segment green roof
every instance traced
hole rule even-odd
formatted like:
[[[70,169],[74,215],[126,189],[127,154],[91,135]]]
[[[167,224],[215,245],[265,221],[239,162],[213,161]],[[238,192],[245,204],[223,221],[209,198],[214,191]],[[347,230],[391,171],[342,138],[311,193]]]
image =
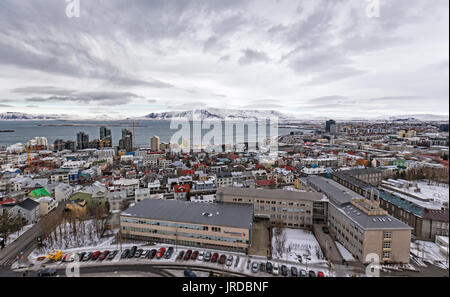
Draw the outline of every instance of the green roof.
[[[45,188],[41,188],[33,191],[29,194],[30,196],[36,198],[45,197],[49,197],[51,196]]]

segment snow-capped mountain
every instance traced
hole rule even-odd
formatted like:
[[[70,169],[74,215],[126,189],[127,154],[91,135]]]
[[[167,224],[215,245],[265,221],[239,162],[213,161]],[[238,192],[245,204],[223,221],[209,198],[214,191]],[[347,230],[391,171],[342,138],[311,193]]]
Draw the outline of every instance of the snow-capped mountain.
[[[4,113],[0,113],[0,120],[55,120],[64,119],[62,118],[66,115],[56,115],[46,114],[36,115],[24,113],[16,112],[6,112]]]
[[[159,113],[152,113],[145,116],[139,119],[156,120],[169,120],[175,118],[186,118],[190,119],[194,116],[203,120],[222,120],[224,119],[241,120],[259,118],[266,118],[275,117],[281,120],[285,120],[292,119],[292,117],[273,110],[242,110],[224,109],[211,108],[207,109],[201,109],[197,110],[165,112]]]

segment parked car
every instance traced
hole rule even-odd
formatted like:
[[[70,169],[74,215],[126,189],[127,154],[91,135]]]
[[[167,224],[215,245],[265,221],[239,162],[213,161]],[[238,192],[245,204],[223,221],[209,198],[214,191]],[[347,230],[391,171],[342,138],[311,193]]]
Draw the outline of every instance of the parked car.
[[[128,258],[133,258],[136,252],[137,248],[137,246],[133,246],[130,250],[128,254]]]
[[[73,262],[74,260],[74,255],[70,253],[67,253],[67,255],[66,253],[62,259],[62,262]]]
[[[257,273],[259,269],[259,264],[258,262],[254,262],[253,261],[251,270],[253,273]]]
[[[101,261],[102,261],[107,257],[110,252],[111,251],[108,250],[104,251],[104,252],[100,254],[99,259]]]
[[[325,234],[329,234],[329,230],[328,227],[324,226],[323,225],[322,229]]]
[[[266,268],[266,264],[265,263],[261,263],[260,266],[260,270],[261,272],[265,272]]]
[[[190,259],[192,252],[192,250],[187,250],[184,256],[184,260],[186,260],[186,261]]]
[[[204,259],[204,252],[202,251],[200,251],[197,258],[198,261],[203,261]]]
[[[266,269],[267,273],[272,273],[272,268],[273,266],[271,262],[267,262],[266,265]]]
[[[221,255],[219,258],[219,262],[218,260],[219,264],[223,265],[224,264],[225,264],[227,258],[226,255],[222,254],[224,255]]]
[[[279,275],[280,273],[280,269],[279,264],[275,263],[272,268],[272,271],[273,275]]]
[[[39,271],[38,272],[38,276],[42,277],[46,277],[53,276],[57,275],[57,271],[55,269],[47,268]]]
[[[174,248],[173,247],[169,247],[166,252],[164,256],[165,259],[170,259],[173,253]]]
[[[240,257],[238,256],[237,255],[236,260],[234,266],[235,267],[237,267],[240,261]]]
[[[211,258],[211,262],[214,263],[218,262],[217,261],[218,255],[219,257],[218,253],[214,253]]]
[[[149,252],[148,257],[149,259],[153,259],[156,255],[157,254],[157,250],[155,249],[153,249]]]
[[[310,270],[308,274],[309,277],[316,277],[316,275],[315,271]]]
[[[196,260],[198,256],[199,252],[198,251],[194,251],[191,256],[192,261],[193,260]]]
[[[322,271],[318,271],[317,276],[318,277],[325,277],[324,273]]]
[[[143,249],[137,249],[135,254],[134,257],[136,258],[140,258],[143,252]]]
[[[296,277],[298,276],[298,272],[296,267],[291,267],[291,276]]]
[[[82,261],[84,256],[86,253],[87,252],[81,252],[76,255],[78,255],[78,259],[76,260],[81,261]]]
[[[91,258],[93,253],[92,252],[88,252],[88,253],[84,255],[82,261],[89,261]]]
[[[183,251],[180,251],[177,257],[177,260],[179,260],[183,259],[185,251],[181,250]]]
[[[91,259],[93,260],[97,260],[99,257],[101,253],[100,251],[95,251],[92,255]]]
[[[125,249],[122,253],[121,255],[121,259],[127,258],[129,253],[130,253],[130,250],[129,249]]]
[[[230,255],[227,257],[226,264],[227,266],[231,266],[233,262],[233,257],[234,256]]]
[[[116,256],[118,254],[118,250],[114,250],[113,252],[109,253],[108,257],[106,258],[109,260],[113,260]]]
[[[303,269],[300,269],[299,272],[299,276],[302,277],[307,277],[308,275],[307,271]]]
[[[144,250],[141,255],[141,258],[147,258],[147,256],[150,251],[151,250]]]
[[[205,257],[204,255],[204,260],[205,262],[209,262],[211,260],[212,254],[211,252],[206,252]]]
[[[281,275],[284,276],[288,276],[288,270],[286,265],[282,265],[281,268]]]
[[[165,253],[166,249],[165,247],[161,247],[156,254],[156,258],[159,259],[163,257]]]
[[[186,269],[184,272],[184,276],[187,277],[196,277],[196,274],[189,269]]]

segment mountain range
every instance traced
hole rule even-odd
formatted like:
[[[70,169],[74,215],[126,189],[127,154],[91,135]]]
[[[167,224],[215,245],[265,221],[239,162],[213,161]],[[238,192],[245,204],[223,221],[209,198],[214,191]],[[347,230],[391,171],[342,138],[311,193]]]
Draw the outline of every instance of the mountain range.
[[[210,108],[195,110],[195,116],[204,120],[221,120],[225,119],[238,120],[261,118],[269,118],[274,117],[278,118],[279,122],[317,121],[329,120],[329,117],[320,116],[309,114],[298,116],[285,114],[274,110],[241,110],[225,109]],[[73,121],[82,120],[103,120],[107,121],[120,120],[170,120],[174,118],[192,118],[193,112],[192,110],[189,111],[176,111],[156,113],[151,113],[141,117],[131,118],[114,118],[107,115],[96,115],[95,118],[88,118],[77,115],[57,114],[30,114],[18,112],[10,112],[0,113],[0,120],[69,120]],[[336,120],[349,121],[379,121],[402,122],[440,121],[449,121],[449,115],[420,114],[412,115],[384,116],[375,117],[371,119],[354,117],[348,118],[330,117]]]

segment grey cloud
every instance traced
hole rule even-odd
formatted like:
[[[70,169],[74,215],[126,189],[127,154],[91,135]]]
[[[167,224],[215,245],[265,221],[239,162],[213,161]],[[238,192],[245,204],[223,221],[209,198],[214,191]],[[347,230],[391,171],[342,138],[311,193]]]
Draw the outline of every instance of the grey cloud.
[[[242,51],[243,55],[238,61],[240,65],[245,65],[262,62],[266,62],[266,63],[270,60],[268,57],[266,53],[259,51],[250,49],[246,49]]]
[[[137,95],[132,93],[126,92],[82,92],[78,93],[75,93],[69,96],[60,96],[56,95],[48,97],[33,97],[25,99],[28,102],[50,102],[54,101],[58,102],[75,102],[89,104],[95,103],[97,104],[120,105],[124,105],[135,99],[143,99],[143,97]]]

